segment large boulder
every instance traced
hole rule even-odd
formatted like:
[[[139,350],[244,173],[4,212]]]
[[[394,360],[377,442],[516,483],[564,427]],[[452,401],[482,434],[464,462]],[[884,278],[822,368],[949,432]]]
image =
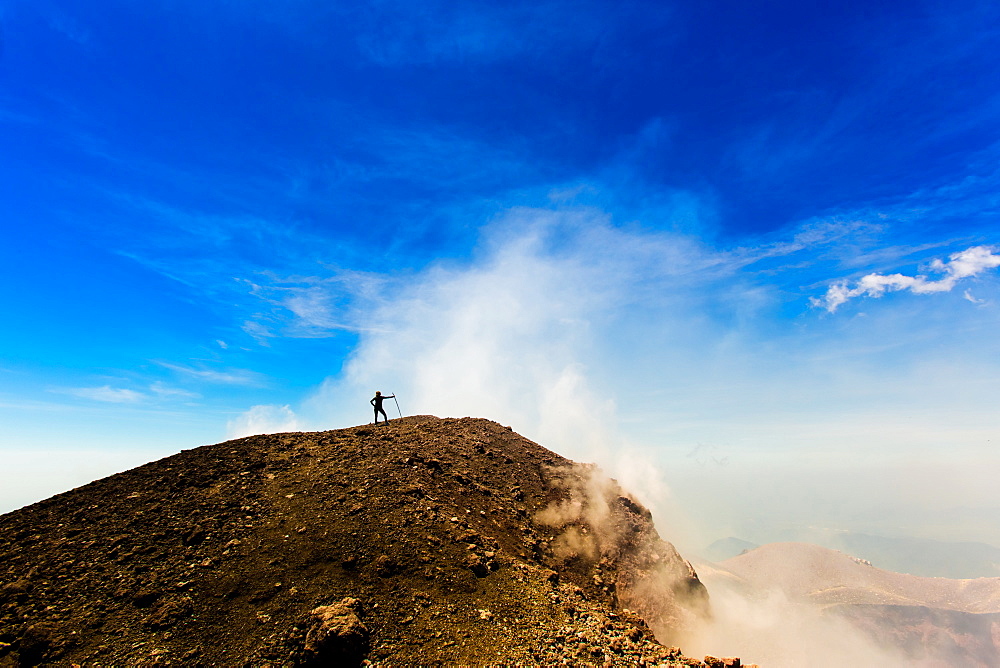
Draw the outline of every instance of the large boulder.
[[[358,616],[358,600],[348,597],[338,603],[313,609],[310,614],[312,622],[306,635],[304,650],[305,655],[303,665],[358,665],[364,660],[370,649],[369,631]]]

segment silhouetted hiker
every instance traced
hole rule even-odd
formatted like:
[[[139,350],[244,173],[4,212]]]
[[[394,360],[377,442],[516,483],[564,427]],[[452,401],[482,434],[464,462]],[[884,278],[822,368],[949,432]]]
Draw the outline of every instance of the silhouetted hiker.
[[[377,424],[379,413],[383,415],[384,422],[388,421],[387,415],[382,407],[382,403],[385,398],[394,398],[396,395],[390,395],[387,397],[383,397],[380,391],[376,391],[375,395],[370,402],[374,408],[375,418],[375,424]]]

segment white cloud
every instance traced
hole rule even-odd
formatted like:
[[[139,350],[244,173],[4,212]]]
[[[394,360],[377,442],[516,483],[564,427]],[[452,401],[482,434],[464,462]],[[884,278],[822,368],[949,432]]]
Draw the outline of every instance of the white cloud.
[[[239,280],[250,288],[250,294],[271,306],[271,313],[259,313],[243,324],[243,329],[265,347],[269,338],[283,336],[295,338],[321,338],[331,336],[338,331],[358,329],[351,317],[351,304],[376,298],[379,291],[386,281],[384,277],[366,272],[333,269],[333,276],[279,276],[269,272],[263,272],[257,282]]]
[[[936,258],[930,265],[930,270],[944,275],[941,279],[931,280],[923,275],[910,276],[899,274],[884,275],[877,273],[868,274],[859,279],[854,286],[850,287],[848,281],[840,281],[830,286],[823,298],[814,298],[810,300],[813,306],[825,308],[828,312],[835,312],[839,306],[856,297],[863,296],[878,298],[889,292],[908,290],[915,294],[928,294],[951,291],[959,281],[975,276],[983,272],[1000,266],[1000,255],[994,253],[991,246],[976,246],[950,255],[947,262]]]
[[[169,386],[159,380],[149,384],[148,393],[125,388],[118,388],[107,385],[96,387],[60,388],[51,390],[51,392],[68,395],[99,402],[117,404],[135,404],[155,399],[169,400],[174,399],[192,399],[200,397],[199,394],[179,388]]]
[[[617,431],[618,402],[625,379],[641,376],[692,355],[682,347],[706,325],[683,315],[692,313],[692,306],[717,297],[707,286],[724,283],[727,305],[748,313],[767,300],[758,289],[747,289],[734,274],[750,261],[751,252],[717,253],[682,235],[619,230],[597,209],[561,211],[517,208],[484,232],[481,255],[470,265],[442,264],[392,286],[392,293],[353,312],[362,338],[342,375],[328,379],[306,409],[325,425],[370,421],[366,400],[376,389],[398,393],[404,413],[486,416],[508,424],[568,456],[596,458],[610,448],[623,446]],[[657,357],[644,364],[641,356],[658,349]],[[602,462],[614,474],[613,462]]]
[[[972,303],[978,305],[985,305],[987,302],[984,300],[976,298],[971,292],[972,291],[967,289],[963,293],[963,298]]]
[[[307,327],[320,330],[336,328],[340,325],[334,317],[329,293],[318,286],[291,290],[284,300],[283,305],[290,311]]]
[[[302,428],[296,415],[288,405],[256,405],[241,415],[227,422],[227,438],[237,438],[250,435],[298,431]]]
[[[947,274],[947,278],[942,282],[950,280],[952,284],[946,289],[951,289],[955,281],[964,278],[974,276],[986,270],[1000,266],[1000,255],[994,254],[992,247],[982,246],[977,246],[949,256],[950,261],[946,263],[936,259],[932,264],[932,268]]]
[[[251,370],[241,369],[214,370],[208,369],[198,369],[160,361],[156,363],[163,367],[200,380],[212,383],[254,386],[260,386],[264,384],[264,377],[260,374]]]
[[[95,401],[126,404],[139,402],[147,398],[147,395],[133,390],[122,388],[112,388],[109,384],[99,387],[66,388],[53,391],[60,393],[67,394]]]
[[[168,399],[172,398],[181,399],[192,399],[201,397],[198,393],[193,392],[179,388],[168,386],[160,381],[156,381],[150,385],[150,391],[160,398]]]
[[[268,339],[275,336],[265,325],[253,320],[248,320],[243,323],[242,328],[245,332],[255,339],[261,346],[269,347]]]
[[[908,410],[931,396],[914,397],[905,381],[933,359],[920,352],[931,323],[918,329],[876,317],[850,334],[807,320],[775,331],[772,318],[784,305],[774,278],[791,261],[796,267],[822,246],[841,244],[857,223],[808,228],[789,242],[719,251],[682,234],[617,228],[597,209],[550,210],[518,208],[484,230],[481,247],[472,263],[443,263],[386,287],[382,294],[354,305],[350,316],[359,333],[358,344],[339,375],[329,377],[302,411],[324,427],[370,421],[367,400],[375,390],[397,393],[404,413],[486,416],[504,422],[571,457],[598,457],[602,448],[621,448],[623,432],[633,439],[656,434],[688,452],[696,443],[756,443],[770,435],[768,449],[786,441],[824,441],[822,434],[804,427],[811,418],[824,425],[841,420],[845,410],[865,411],[865,430],[873,404]],[[964,276],[993,261],[987,255],[959,252],[941,269],[949,276]],[[922,414],[937,416],[966,392],[942,388],[935,407]],[[896,363],[895,376],[870,375],[871,368],[886,369]],[[857,390],[877,387],[881,397]]]
[[[648,501],[670,540],[699,547],[728,533],[715,533],[761,508],[773,518],[790,508],[802,507],[832,524],[846,517],[846,507],[878,507],[900,519],[912,516],[917,505],[868,490],[851,506],[832,488],[820,500],[804,486],[792,504],[767,506],[760,492],[698,500],[696,516],[665,488],[696,490],[718,486],[736,488],[785,461],[799,466],[771,486],[783,490],[795,479],[818,485],[834,462],[850,459],[852,476],[877,464],[894,471],[893,458],[947,446],[957,471],[983,459],[982,445],[995,425],[996,370],[982,361],[1000,350],[979,309],[954,313],[947,304],[931,319],[884,310],[846,323],[814,316],[774,319],[788,305],[779,285],[790,265],[797,280],[801,264],[857,243],[852,223],[807,229],[789,242],[726,250],[713,249],[683,234],[617,227],[600,210],[581,208],[515,209],[486,228],[473,261],[442,263],[384,286],[383,291],[354,304],[349,315],[359,334],[357,346],[343,367],[296,410],[310,428],[333,428],[372,421],[368,400],[376,390],[397,394],[404,415],[481,416],[501,422],[565,456],[598,464]],[[686,456],[698,444],[705,444],[727,467],[701,467]],[[957,253],[948,276],[965,275],[985,261]],[[926,493],[923,506],[948,503],[949,489]],[[941,359],[942,350],[970,352]]]

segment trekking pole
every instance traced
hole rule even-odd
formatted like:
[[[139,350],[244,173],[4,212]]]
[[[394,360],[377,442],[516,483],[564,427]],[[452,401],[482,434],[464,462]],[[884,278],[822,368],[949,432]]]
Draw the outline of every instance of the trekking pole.
[[[399,408],[398,400],[396,398],[394,392],[393,395],[394,401],[397,406],[397,411],[400,415],[400,419],[402,419],[402,416],[401,411]]]

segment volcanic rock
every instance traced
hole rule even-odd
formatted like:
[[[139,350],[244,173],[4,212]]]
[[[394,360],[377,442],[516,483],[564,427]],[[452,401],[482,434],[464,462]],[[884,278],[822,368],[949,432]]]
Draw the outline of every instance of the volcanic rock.
[[[254,436],[185,451],[0,516],[0,668],[41,665],[131,666],[148,665],[300,666],[307,665],[553,665],[706,665],[668,646],[676,633],[708,611],[707,595],[690,564],[657,535],[648,510],[593,466],[576,464],[489,420],[417,416],[380,424],[322,432]]]
[[[308,665],[329,665],[332,661],[342,665],[359,664],[369,652],[369,632],[356,614],[358,603],[357,599],[345,598],[341,603],[316,608],[310,613],[314,620],[305,638],[304,651],[306,656],[304,663]]]

